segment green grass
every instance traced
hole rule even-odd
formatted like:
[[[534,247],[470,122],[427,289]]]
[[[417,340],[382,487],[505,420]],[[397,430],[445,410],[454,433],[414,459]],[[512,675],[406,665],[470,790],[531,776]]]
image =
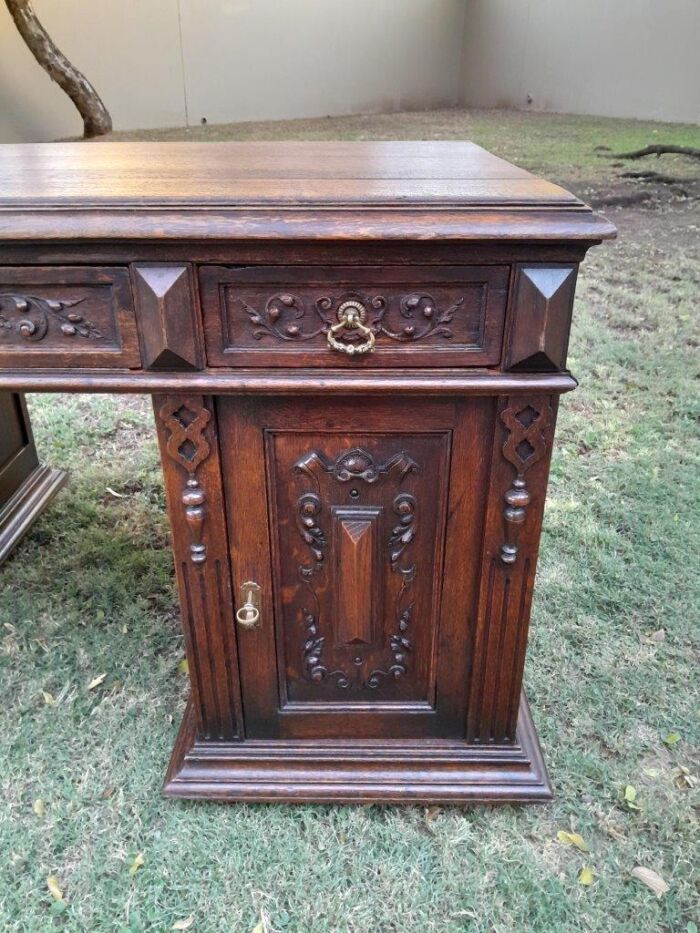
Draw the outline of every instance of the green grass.
[[[526,683],[556,792],[555,802],[542,808],[425,808],[201,805],[161,800],[158,791],[186,693],[161,484],[148,399],[32,396],[32,416],[39,445],[46,460],[72,470],[71,483],[32,530],[0,575],[0,927],[8,931],[164,931],[191,915],[193,931],[326,931],[693,931],[698,920],[698,790],[686,784],[698,775],[698,656],[700,472],[697,299],[700,288],[697,204],[668,198],[654,210],[616,210],[621,240],[594,252],[582,270],[570,357],[582,388],[563,399],[539,571]],[[588,118],[440,113],[424,114],[302,123],[297,135],[384,136],[473,135],[498,152],[575,186],[605,185],[609,165],[592,153],[593,145],[635,146],[657,135],[692,142],[693,129]],[[629,874],[639,864],[662,874],[671,889],[660,899]],[[558,829],[580,832],[592,850],[587,855],[556,841]],[[635,786],[640,810],[630,810],[622,801],[625,785]],[[55,874],[66,900],[53,902],[45,880]],[[578,884],[584,864],[595,870],[593,886]],[[280,128],[262,126],[244,133],[269,138]],[[139,852],[145,863],[132,875],[128,869]],[[671,748],[662,741],[671,732],[681,736]]]

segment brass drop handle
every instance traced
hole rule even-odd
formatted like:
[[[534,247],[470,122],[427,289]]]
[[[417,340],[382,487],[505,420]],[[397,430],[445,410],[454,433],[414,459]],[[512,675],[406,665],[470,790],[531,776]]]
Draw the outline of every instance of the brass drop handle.
[[[336,351],[345,353],[352,356],[371,352],[375,345],[375,336],[371,329],[364,324],[364,320],[366,313],[364,306],[359,301],[349,300],[342,303],[337,311],[338,323],[330,327],[327,333],[327,341],[330,348]],[[346,343],[336,339],[335,335],[346,329],[359,332],[365,339],[363,343]]]
[[[252,581],[242,584],[240,589],[241,599],[244,600],[243,605],[236,611],[236,618],[238,622],[242,627],[250,629],[259,627],[260,621],[260,588],[258,584]]]

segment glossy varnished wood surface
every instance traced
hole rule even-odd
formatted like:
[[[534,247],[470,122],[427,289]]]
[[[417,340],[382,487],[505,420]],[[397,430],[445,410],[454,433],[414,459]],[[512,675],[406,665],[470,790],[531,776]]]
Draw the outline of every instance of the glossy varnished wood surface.
[[[570,194],[467,143],[264,143],[211,144],[68,144],[0,147],[0,365],[0,389],[153,393],[192,693],[165,784],[168,795],[250,801],[451,802],[549,799],[550,790],[521,683],[558,397],[577,386],[565,363],[577,269],[588,247],[614,234],[613,227]],[[357,358],[327,340],[344,301],[361,305],[378,350]],[[261,626],[253,629],[234,622],[253,580],[259,587]]]
[[[189,143],[185,142],[73,143],[4,146],[0,158],[0,188],[4,202],[27,204],[59,204],[75,206],[100,202],[258,204],[391,204],[399,202],[449,204],[551,203],[568,205],[581,203],[560,187],[540,179],[469,142],[274,142]]]
[[[539,179],[468,142],[276,142],[228,143],[74,143],[4,146],[0,152],[0,241],[78,236],[82,238],[152,238],[163,239],[232,237],[263,239],[426,239],[500,237],[529,238],[537,231],[545,239],[568,237],[597,241],[613,234],[613,228],[561,187]]]

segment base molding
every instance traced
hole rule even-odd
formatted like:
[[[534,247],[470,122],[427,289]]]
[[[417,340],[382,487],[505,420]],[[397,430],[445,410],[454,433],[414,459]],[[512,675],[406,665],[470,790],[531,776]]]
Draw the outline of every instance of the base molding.
[[[164,796],[225,801],[320,803],[460,804],[477,803],[547,802],[553,796],[527,701],[522,693],[515,746],[480,746],[450,741],[378,743],[337,741],[249,740],[237,744],[196,740],[194,708],[188,703],[163,786]]]
[[[67,473],[39,464],[27,477],[4,505],[0,509],[0,564],[4,561],[20,538],[26,533],[33,522],[65,484],[68,478]]]

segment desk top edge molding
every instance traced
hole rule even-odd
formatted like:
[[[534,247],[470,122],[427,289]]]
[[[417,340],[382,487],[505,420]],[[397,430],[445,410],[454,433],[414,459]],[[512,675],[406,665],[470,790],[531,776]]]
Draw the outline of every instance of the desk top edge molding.
[[[614,227],[570,193],[467,142],[419,142],[285,143],[69,143],[3,146],[0,156],[0,241],[145,239],[162,240],[194,239],[429,240],[579,240],[592,244],[615,235]]]

